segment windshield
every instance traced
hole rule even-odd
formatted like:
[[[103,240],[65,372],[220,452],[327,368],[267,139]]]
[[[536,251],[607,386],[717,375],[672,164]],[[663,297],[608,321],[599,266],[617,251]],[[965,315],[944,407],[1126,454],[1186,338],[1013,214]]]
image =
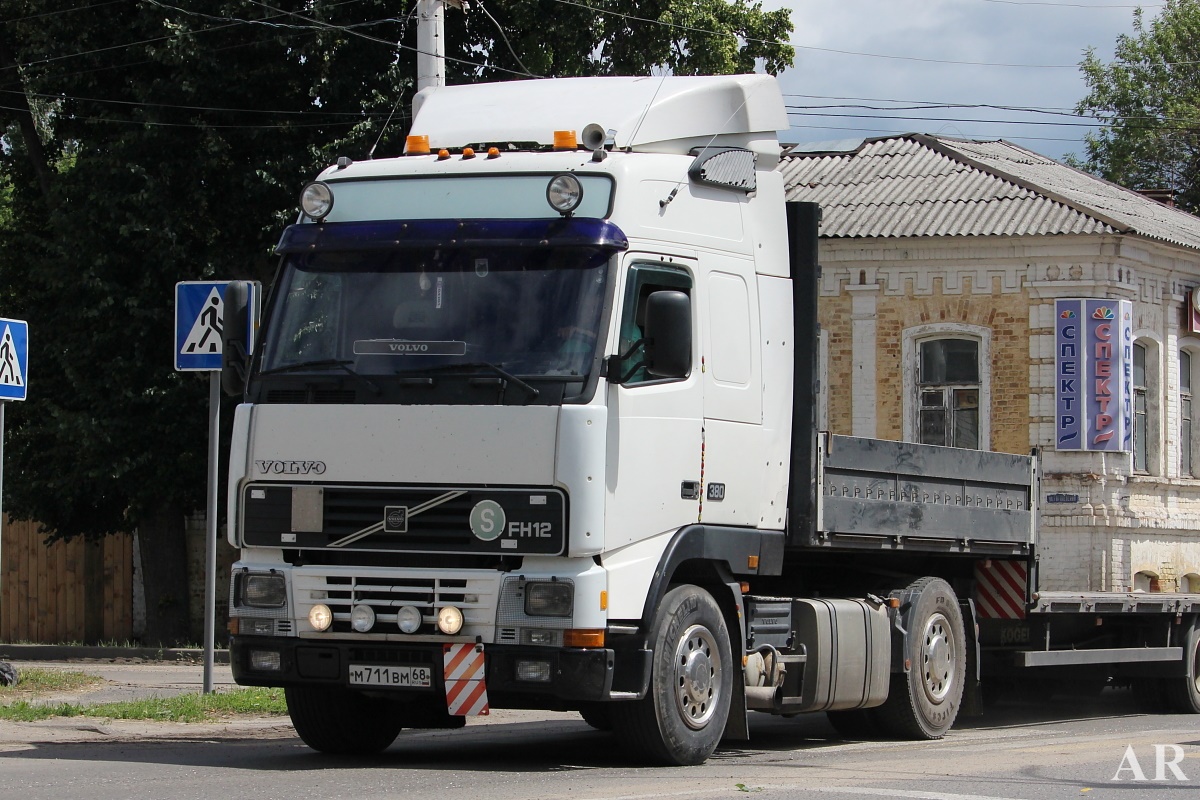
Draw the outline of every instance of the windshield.
[[[610,255],[599,247],[572,246],[529,249],[485,247],[421,248],[394,250],[321,251],[288,254],[281,271],[265,339],[260,373],[348,372],[381,384],[394,377],[451,374],[455,367],[514,378],[583,382],[594,365]]]

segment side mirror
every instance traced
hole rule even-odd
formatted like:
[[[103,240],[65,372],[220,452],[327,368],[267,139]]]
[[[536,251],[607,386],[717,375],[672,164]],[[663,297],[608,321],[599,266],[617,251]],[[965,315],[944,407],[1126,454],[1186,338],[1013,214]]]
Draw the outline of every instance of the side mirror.
[[[251,283],[247,281],[231,281],[226,289],[223,304],[222,357],[221,384],[226,395],[235,396],[243,394],[246,387],[250,358],[249,306],[251,301]]]
[[[646,354],[646,371],[656,378],[684,378],[690,373],[692,362],[692,327],[690,298],[686,293],[676,290],[661,290],[651,293],[647,299],[645,324]]]

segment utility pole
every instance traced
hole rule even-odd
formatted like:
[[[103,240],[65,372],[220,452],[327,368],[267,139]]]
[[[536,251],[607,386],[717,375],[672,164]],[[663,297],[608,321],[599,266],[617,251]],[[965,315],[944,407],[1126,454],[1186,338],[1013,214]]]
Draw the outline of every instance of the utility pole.
[[[445,0],[418,0],[417,7],[418,16],[417,25],[417,92],[429,88],[435,89],[445,86],[444,10]]]

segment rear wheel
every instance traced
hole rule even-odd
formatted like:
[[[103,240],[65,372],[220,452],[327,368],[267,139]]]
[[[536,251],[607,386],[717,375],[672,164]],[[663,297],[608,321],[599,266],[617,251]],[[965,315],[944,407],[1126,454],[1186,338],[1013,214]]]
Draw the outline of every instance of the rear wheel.
[[[1171,710],[1181,713],[1200,713],[1200,621],[1192,625],[1184,640],[1184,659],[1186,670],[1185,675],[1164,679],[1165,687],[1165,698]]]
[[[383,751],[393,742],[402,728],[400,708],[395,702],[370,697],[338,687],[290,687],[285,689],[285,697],[290,717],[298,735],[309,747],[321,752],[333,754],[371,754]]]
[[[733,677],[731,649],[725,620],[716,602],[708,592],[696,586],[683,585],[669,591],[660,605],[651,637],[654,652],[651,682],[646,697],[639,701],[613,704],[611,711],[612,724],[628,751],[636,757],[662,764],[693,765],[703,763],[714,750],[722,737],[729,712]]]
[[[966,671],[966,645],[960,608],[952,589],[943,579],[925,577],[911,584],[906,591],[917,593],[911,611],[906,619],[908,634],[904,656],[911,666],[907,672],[893,674],[887,701],[875,710],[873,716],[883,731],[897,737],[913,739],[934,739],[943,737],[954,723],[961,705]]]

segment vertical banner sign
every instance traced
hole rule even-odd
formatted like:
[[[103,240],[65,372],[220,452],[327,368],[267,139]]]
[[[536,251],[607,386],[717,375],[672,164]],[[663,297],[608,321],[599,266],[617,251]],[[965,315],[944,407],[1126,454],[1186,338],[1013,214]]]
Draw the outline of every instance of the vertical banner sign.
[[[1129,301],[1103,299],[1061,299],[1056,301],[1056,427],[1055,442],[1057,450],[1128,451],[1132,448],[1132,305]]]

